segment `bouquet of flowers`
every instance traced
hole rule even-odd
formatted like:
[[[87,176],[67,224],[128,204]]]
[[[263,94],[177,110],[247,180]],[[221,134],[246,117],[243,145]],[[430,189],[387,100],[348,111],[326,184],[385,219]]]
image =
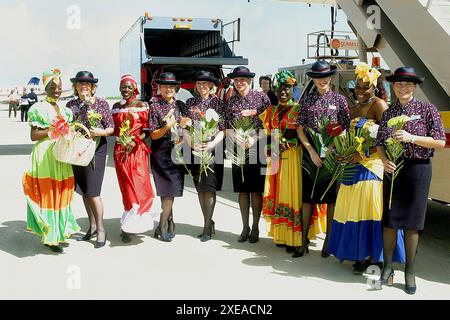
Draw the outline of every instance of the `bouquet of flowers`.
[[[309,135],[311,139],[311,144],[314,149],[321,158],[326,158],[328,151],[328,146],[333,142],[333,138],[339,136],[343,131],[342,126],[336,123],[331,123],[327,117],[323,117],[319,123],[319,133],[316,133],[312,128],[308,128]],[[328,179],[331,175],[329,170],[325,166],[317,167],[308,153],[306,155],[303,159],[302,163],[302,167],[306,170],[311,177],[314,177],[313,186],[311,193],[311,200],[314,194],[316,184],[320,182]]]
[[[179,164],[183,164],[183,165],[190,176],[193,176],[187,166],[183,152],[182,133],[177,122],[175,122],[171,129],[171,140],[173,143],[173,150],[175,159],[175,163]],[[169,119],[175,120],[174,109],[171,109],[163,119],[166,123]],[[188,127],[191,132],[192,122],[190,119],[186,122],[186,126],[183,129]]]
[[[102,120],[102,114],[95,112],[95,110],[91,109],[89,109],[87,115],[88,122],[90,127],[93,128],[98,128],[101,120]],[[99,137],[95,137],[94,139],[96,142],[96,148],[97,148],[100,142],[100,138]],[[93,166],[95,169],[95,156],[93,159]]]
[[[321,201],[335,181],[339,180],[344,181],[351,181],[356,173],[356,164],[351,163],[351,158],[354,153],[358,152],[363,160],[369,152],[370,148],[374,146],[376,141],[376,138],[379,127],[374,120],[364,118],[360,118],[350,130],[333,138],[336,153],[335,155],[329,152],[325,158],[324,165],[331,174],[332,178],[331,181],[321,199]]]
[[[195,111],[199,116],[200,120],[195,122],[194,125],[189,127],[191,135],[194,145],[199,144],[203,145],[211,141],[212,138],[217,134],[218,130],[218,125],[220,118],[218,114],[215,110],[210,108],[203,112],[197,108]],[[200,160],[200,181],[203,172],[206,175],[208,175],[208,171],[214,172],[210,165],[214,162],[214,157],[211,151],[207,150],[195,150],[191,153],[201,159]]]
[[[119,151],[118,153],[122,155],[121,160],[124,161],[133,148],[130,143],[133,141],[133,137],[131,134],[132,115],[128,112],[126,118],[122,121],[120,126],[119,129],[119,136],[117,142],[124,147],[125,150]]]
[[[386,154],[389,160],[396,165],[396,170],[393,172],[391,178],[388,174],[387,176],[391,181],[390,195],[389,202],[389,209],[391,209],[392,196],[393,190],[394,181],[403,166],[404,162],[403,158],[399,163],[399,159],[403,156],[404,151],[404,147],[402,142],[396,141],[391,137],[386,140]],[[394,130],[403,130],[407,122],[411,120],[411,118],[405,115],[401,115],[390,119],[386,125]]]
[[[237,141],[247,141],[255,131],[255,125],[252,117],[258,114],[256,110],[249,111],[243,116],[235,120],[232,125]],[[243,144],[237,143],[227,143],[225,153],[228,159],[230,159],[233,164],[241,168],[241,174],[242,182],[244,182],[244,173],[243,175],[244,166],[254,150],[247,150]],[[236,147],[236,152],[235,149],[235,145]]]

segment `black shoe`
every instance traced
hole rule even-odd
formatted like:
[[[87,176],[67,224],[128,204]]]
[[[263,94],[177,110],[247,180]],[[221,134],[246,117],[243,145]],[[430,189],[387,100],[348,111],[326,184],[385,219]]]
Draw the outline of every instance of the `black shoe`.
[[[95,246],[93,247],[97,249],[102,247],[105,246],[107,237],[107,233],[105,231],[105,240],[100,242],[101,241],[96,241],[95,245],[93,245]]]
[[[92,233],[91,234],[91,229],[89,229],[87,233],[83,236],[81,236],[76,238],[77,241],[87,241],[91,240],[92,237],[96,235],[97,235],[97,230]]]
[[[202,235],[200,239],[201,242],[205,242],[211,240],[212,237],[209,235]]]
[[[121,234],[122,242],[127,243],[131,242],[132,239],[131,238],[128,233],[127,233],[123,231],[122,232]]]
[[[417,289],[415,281],[415,275],[412,273],[406,272],[405,270],[405,292],[410,295],[414,295]]]
[[[286,244],[286,249],[285,247],[286,253],[291,253],[295,252],[295,247],[291,246],[287,246]]]
[[[64,248],[69,247],[70,244],[65,242],[64,243],[60,243],[59,245]]]
[[[215,223],[212,219],[211,224],[211,235],[214,234],[215,234]],[[203,233],[202,233],[198,235],[197,234],[197,238],[201,238],[203,235]]]
[[[258,233],[256,235],[252,235],[252,233],[250,233],[249,238],[248,236],[249,240],[249,243],[255,243],[259,241],[259,230]]]
[[[293,255],[291,256],[294,258],[302,257],[306,251],[306,253],[309,253],[309,249],[308,247],[311,241],[307,240],[304,246],[298,248],[302,248],[299,250],[295,249],[295,251]]]
[[[324,258],[328,258],[330,255],[327,251],[326,249],[322,249],[321,253],[321,257]]]
[[[242,243],[246,241],[247,241],[249,234],[251,230],[250,231],[250,227],[249,227],[244,231],[243,232],[238,239],[238,242]]]
[[[62,247],[58,246],[53,246],[45,244],[45,246],[49,248],[52,252],[59,253],[63,253],[64,251]]]
[[[394,270],[391,268],[387,269],[383,269],[382,274],[379,281],[381,285],[393,286],[394,274]]]
[[[353,265],[353,274],[358,275],[362,275],[366,271],[367,267],[365,264],[360,262],[361,261],[356,261]]]
[[[174,222],[172,221],[174,220],[170,220],[169,223],[169,228],[168,235],[171,239],[175,238],[175,227],[176,227]]]
[[[161,238],[161,240],[165,242],[171,242],[172,240],[172,238],[170,238],[168,233],[163,233],[160,224],[155,230],[154,236],[157,240],[160,236]]]

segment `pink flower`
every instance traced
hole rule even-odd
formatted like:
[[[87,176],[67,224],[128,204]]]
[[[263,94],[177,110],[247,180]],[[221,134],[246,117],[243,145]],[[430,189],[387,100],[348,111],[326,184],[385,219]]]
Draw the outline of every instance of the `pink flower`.
[[[63,116],[58,115],[52,122],[50,128],[50,130],[48,134],[49,136],[52,140],[56,140],[61,136],[66,136],[69,132],[69,126],[67,122],[61,117]]]

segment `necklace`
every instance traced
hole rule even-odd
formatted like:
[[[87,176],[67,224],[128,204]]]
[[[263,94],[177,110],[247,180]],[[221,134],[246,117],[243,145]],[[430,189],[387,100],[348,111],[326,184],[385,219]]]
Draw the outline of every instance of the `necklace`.
[[[363,102],[358,103],[362,105],[367,105],[372,103],[375,98],[375,96],[370,97],[367,101]]]

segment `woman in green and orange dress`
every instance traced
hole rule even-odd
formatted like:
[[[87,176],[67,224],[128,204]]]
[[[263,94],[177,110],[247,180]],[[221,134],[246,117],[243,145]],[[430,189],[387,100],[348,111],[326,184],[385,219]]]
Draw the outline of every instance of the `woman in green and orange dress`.
[[[27,201],[27,228],[37,235],[41,236],[43,243],[53,251],[59,253],[64,252],[60,244],[80,229],[72,212],[71,204],[74,192],[74,177],[71,165],[57,161],[53,154],[54,141],[49,138],[52,124],[61,119],[71,123],[73,117],[71,109],[56,104],[62,92],[62,88],[59,69],[43,72],[43,84],[47,95],[46,100],[35,104],[30,108],[28,113],[31,129],[31,141],[37,141],[33,147],[31,157],[31,166],[23,176],[23,186]]]

